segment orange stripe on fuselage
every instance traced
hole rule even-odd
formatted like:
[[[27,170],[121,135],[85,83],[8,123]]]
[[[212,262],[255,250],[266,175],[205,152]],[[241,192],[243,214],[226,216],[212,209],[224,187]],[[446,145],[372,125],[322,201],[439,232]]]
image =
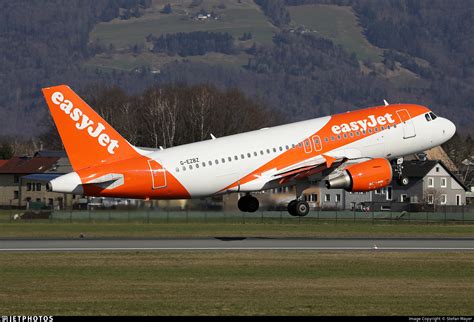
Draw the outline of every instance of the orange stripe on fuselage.
[[[254,180],[263,173],[272,169],[280,170],[302,161],[328,152],[368,137],[379,132],[372,131],[372,134],[367,131],[363,134],[359,129],[360,136],[354,134],[358,131],[353,131],[354,137],[349,136],[350,132],[344,132],[340,133],[341,138],[338,139],[338,135],[333,132],[333,127],[345,124],[349,125],[353,122],[366,120],[368,122],[379,117],[384,117],[388,112],[395,123],[387,123],[383,125],[387,130],[387,125],[391,125],[403,123],[395,111],[406,109],[412,118],[430,111],[426,107],[410,104],[398,104],[394,105],[373,107],[350,112],[333,115],[327,124],[320,130],[298,143],[296,148],[291,148],[265,164],[228,186],[219,191],[221,192],[244,184]],[[311,138],[316,135],[320,136],[322,148],[319,152],[314,150],[314,143]],[[312,146],[312,152],[306,153],[304,149],[304,142],[309,139]],[[343,133],[347,133],[347,138],[343,138]],[[328,143],[324,140],[328,137]],[[331,136],[335,138],[333,142]],[[381,125],[377,125],[379,129]],[[368,118],[373,115],[373,118]],[[298,145],[301,144],[301,149]]]

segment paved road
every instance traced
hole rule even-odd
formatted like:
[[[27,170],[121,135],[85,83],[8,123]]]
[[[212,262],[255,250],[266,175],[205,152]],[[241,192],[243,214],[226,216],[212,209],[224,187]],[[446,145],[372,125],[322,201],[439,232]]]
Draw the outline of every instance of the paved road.
[[[474,239],[463,238],[441,239],[406,239],[402,238],[396,239],[293,239],[249,238],[236,238],[227,237],[223,238],[195,239],[64,239],[42,239],[30,240],[22,239],[10,240],[4,239],[0,241],[0,252],[9,251],[114,251],[141,250],[145,251],[174,250],[303,250],[325,250],[348,251],[374,250],[389,251],[474,251]]]

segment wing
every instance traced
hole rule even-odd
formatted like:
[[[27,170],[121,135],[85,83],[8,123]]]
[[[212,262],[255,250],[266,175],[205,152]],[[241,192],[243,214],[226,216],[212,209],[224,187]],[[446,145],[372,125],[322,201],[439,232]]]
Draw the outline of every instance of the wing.
[[[321,155],[314,159],[311,159],[302,163],[297,164],[282,170],[274,175],[275,179],[279,179],[278,183],[281,185],[293,180],[298,180],[305,179],[316,174],[326,172],[327,174],[333,171],[349,159],[345,157],[341,157],[337,158],[326,155]]]

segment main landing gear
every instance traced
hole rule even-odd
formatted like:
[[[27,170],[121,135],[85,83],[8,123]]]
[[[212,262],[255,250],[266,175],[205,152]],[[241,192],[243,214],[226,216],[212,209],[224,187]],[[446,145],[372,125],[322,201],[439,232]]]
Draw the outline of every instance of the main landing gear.
[[[309,212],[310,208],[308,203],[304,200],[300,200],[296,199],[290,202],[287,207],[289,213],[293,216],[306,216]]]
[[[304,200],[303,195],[303,191],[309,187],[310,186],[308,182],[304,181],[300,182],[297,182],[296,187],[296,199],[291,201],[288,205],[287,208],[290,215],[295,216],[302,216],[300,217],[306,216],[309,212],[310,208],[308,203]]]
[[[250,195],[245,195],[238,200],[238,208],[243,212],[250,212],[252,213],[257,211],[259,207],[259,203],[258,199]]]
[[[409,178],[403,175],[403,158],[398,158],[396,161],[395,172],[398,174],[397,179],[396,181],[399,186],[406,186],[410,183]]]

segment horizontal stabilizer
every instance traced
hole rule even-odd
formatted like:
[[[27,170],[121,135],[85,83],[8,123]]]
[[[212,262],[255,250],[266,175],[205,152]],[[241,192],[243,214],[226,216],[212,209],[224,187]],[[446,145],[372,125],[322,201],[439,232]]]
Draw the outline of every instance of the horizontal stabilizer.
[[[53,174],[47,173],[45,174],[32,174],[24,176],[21,177],[22,180],[32,181],[34,182],[47,183],[52,180],[57,178],[63,175],[64,174]]]

